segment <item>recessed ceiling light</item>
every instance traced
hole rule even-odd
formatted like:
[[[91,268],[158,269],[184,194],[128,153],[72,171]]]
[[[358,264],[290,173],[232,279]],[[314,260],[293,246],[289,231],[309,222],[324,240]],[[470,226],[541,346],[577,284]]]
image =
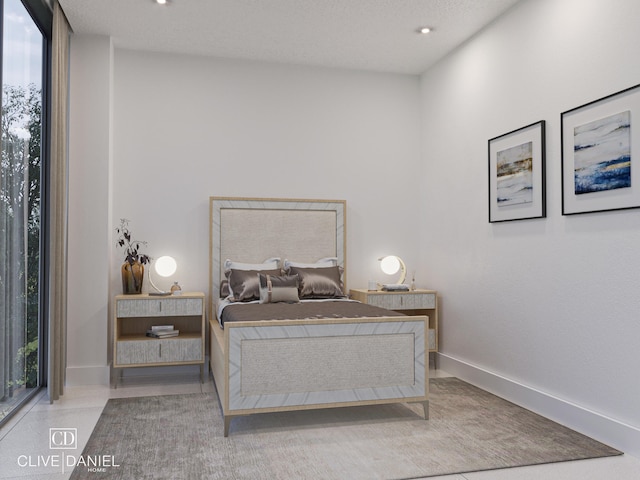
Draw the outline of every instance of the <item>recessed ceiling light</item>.
[[[431,32],[433,30],[429,27],[422,27],[418,29],[418,32],[422,34],[427,34]]]
[[[167,4],[167,0],[155,0],[156,2],[157,3],[163,5]]]

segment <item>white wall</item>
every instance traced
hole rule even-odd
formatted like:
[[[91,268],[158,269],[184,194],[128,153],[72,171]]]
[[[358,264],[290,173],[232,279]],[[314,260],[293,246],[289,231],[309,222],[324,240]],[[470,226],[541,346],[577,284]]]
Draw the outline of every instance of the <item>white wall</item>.
[[[422,219],[419,230],[422,244],[421,270],[442,293],[442,367],[498,392],[507,394],[553,417],[636,454],[640,454],[640,384],[637,380],[640,369],[640,323],[637,316],[640,309],[640,210],[568,216],[561,216],[560,113],[640,83],[640,62],[633,52],[640,41],[640,4],[632,0],[530,0],[522,3],[422,76],[423,152]],[[487,140],[540,120],[547,121],[547,219],[488,224]]]
[[[109,371],[107,367],[109,283],[111,245],[110,240],[110,176],[112,152],[111,137],[112,62],[113,48],[109,38],[101,36],[86,36],[79,42],[73,42],[71,49],[70,82],[70,95],[69,195],[68,286],[67,385],[108,383]]]
[[[98,364],[107,369],[107,328],[111,297],[121,292],[120,267],[124,257],[115,246],[114,228],[122,217],[129,219],[135,238],[149,242],[147,253],[156,258],[166,253],[175,257],[180,267],[175,276],[185,290],[208,292],[209,196],[225,196],[341,199],[347,200],[348,242],[348,287],[366,287],[368,278],[389,281],[379,270],[377,257],[391,252],[403,256],[409,267],[418,265],[419,240],[414,225],[420,178],[416,175],[420,162],[420,77],[221,60],[114,49],[112,64],[103,47],[110,44],[108,38],[77,35],[72,38],[72,107],[70,176],[71,214],[70,274],[69,365],[74,377],[91,384],[89,372],[79,373]],[[93,383],[104,382],[104,376],[92,375]],[[159,287],[168,288],[170,284],[156,278]],[[112,74],[111,92],[106,87]]]
[[[136,237],[149,241],[149,252],[154,258],[166,253],[175,256],[181,270],[175,275],[187,290],[208,291],[209,196],[274,197],[336,199],[347,200],[349,286],[363,286],[378,267],[376,259],[381,253],[398,252],[414,265],[418,262],[418,240],[411,222],[413,211],[397,209],[396,199],[413,204],[417,196],[419,179],[415,174],[420,162],[420,126],[419,77],[390,75],[190,57],[116,50],[115,60],[114,127],[114,183],[113,222],[123,217],[130,219]],[[117,270],[120,260],[117,256],[112,267],[112,287],[119,288]]]

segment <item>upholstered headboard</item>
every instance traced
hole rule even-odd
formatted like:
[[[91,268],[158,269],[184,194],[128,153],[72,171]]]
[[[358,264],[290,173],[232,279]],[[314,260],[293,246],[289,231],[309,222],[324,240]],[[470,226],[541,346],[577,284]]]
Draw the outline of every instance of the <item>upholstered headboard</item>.
[[[210,197],[210,311],[212,316],[219,297],[221,279],[224,278],[224,262],[227,258],[237,262],[252,263],[262,263],[266,258],[277,257],[298,262],[310,263],[326,257],[337,257],[339,266],[345,269],[343,280],[346,289],[346,202],[342,200],[317,200]]]

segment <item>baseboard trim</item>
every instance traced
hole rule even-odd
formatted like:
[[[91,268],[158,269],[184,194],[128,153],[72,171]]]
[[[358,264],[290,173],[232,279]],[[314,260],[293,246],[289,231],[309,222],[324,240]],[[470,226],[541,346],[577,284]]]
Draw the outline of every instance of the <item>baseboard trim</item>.
[[[633,456],[640,457],[640,429],[528,386],[449,355],[438,353],[438,365],[442,370],[476,386],[579,432]]]
[[[66,367],[66,376],[65,385],[68,386],[103,385],[109,385],[110,371],[109,366],[91,366],[87,367]]]

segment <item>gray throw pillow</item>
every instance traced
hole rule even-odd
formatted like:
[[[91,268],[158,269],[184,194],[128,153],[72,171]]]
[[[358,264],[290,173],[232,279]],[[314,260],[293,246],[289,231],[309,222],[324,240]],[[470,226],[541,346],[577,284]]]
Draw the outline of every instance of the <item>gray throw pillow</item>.
[[[262,273],[272,275],[278,275],[281,273],[279,269],[275,270],[264,270],[260,271],[254,270],[242,270],[232,269],[226,274],[229,283],[229,287],[234,301],[239,302],[246,302],[260,299],[259,283],[258,278],[258,274]]]

